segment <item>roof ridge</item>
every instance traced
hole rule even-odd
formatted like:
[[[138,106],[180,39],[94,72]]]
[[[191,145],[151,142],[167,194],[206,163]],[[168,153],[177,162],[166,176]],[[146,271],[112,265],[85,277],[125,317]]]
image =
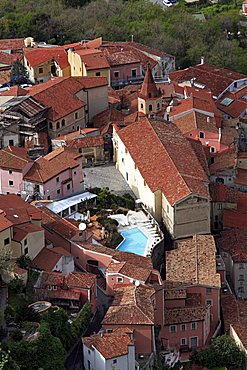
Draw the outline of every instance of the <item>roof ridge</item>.
[[[182,175],[178,169],[178,168],[174,162],[174,161],[171,157],[169,153],[165,147],[162,143],[158,135],[152,125],[150,121],[148,120],[149,123],[152,129],[157,137],[160,144],[167,154],[176,170],[180,177],[182,179],[186,186],[189,191],[191,192],[190,188],[189,188],[187,183],[184,179]]]

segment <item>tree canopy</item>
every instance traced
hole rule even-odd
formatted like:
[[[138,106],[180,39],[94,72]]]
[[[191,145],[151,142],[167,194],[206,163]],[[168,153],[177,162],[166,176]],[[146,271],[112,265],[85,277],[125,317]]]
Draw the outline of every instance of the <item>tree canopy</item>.
[[[192,354],[190,359],[194,363],[198,365],[204,366],[208,368],[221,367],[233,368],[235,370],[242,369],[244,362],[245,356],[243,352],[235,342],[233,338],[224,334],[223,336],[220,336],[213,340],[209,347],[200,351],[197,351]]]
[[[192,64],[199,63],[201,55],[205,57],[206,62],[213,63],[219,66],[230,68],[247,74],[247,66],[245,62],[247,56],[246,45],[246,29],[243,25],[244,19],[239,15],[240,5],[231,0],[219,0],[219,4],[213,5],[207,4],[207,0],[201,2],[200,6],[206,18],[205,22],[195,19],[193,14],[197,10],[192,7],[186,7],[183,0],[179,0],[179,5],[168,9],[164,11],[160,5],[152,3],[148,0],[94,0],[89,3],[85,0],[43,0],[39,1],[33,0],[1,0],[0,5],[0,38],[8,38],[33,36],[36,40],[62,44],[93,38],[101,36],[106,40],[115,41],[130,41],[133,34],[134,41],[140,42],[176,56],[177,67],[184,68]]]

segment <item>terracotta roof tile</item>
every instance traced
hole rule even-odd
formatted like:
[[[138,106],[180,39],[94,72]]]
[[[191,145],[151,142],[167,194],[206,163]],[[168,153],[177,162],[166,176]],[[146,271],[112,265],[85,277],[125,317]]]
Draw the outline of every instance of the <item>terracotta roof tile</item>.
[[[0,150],[0,168],[17,171],[18,172],[22,172],[25,167],[28,163],[32,162],[30,158],[28,156],[27,151],[25,148],[21,148],[10,146],[7,147]]]
[[[177,242],[178,247],[176,249],[166,252],[166,279],[168,280],[182,282],[190,282],[193,284],[200,284],[218,287],[220,287],[220,277],[218,273],[216,273],[216,249],[214,239],[212,235],[194,235],[192,238]]]
[[[18,40],[18,38],[16,39],[1,39],[0,42],[0,50],[14,50],[23,49],[24,47],[24,39],[20,38]]]
[[[211,175],[216,174],[216,173],[226,169],[234,169],[236,168],[237,160],[237,149],[235,145],[232,145],[230,148],[223,152],[218,152],[214,157],[214,163],[210,164],[209,168],[210,172]]]
[[[116,332],[111,332],[113,333],[96,334],[89,337],[84,337],[82,340],[85,345],[92,350],[96,349],[106,360],[117,357],[123,356],[128,354],[129,346],[133,344],[128,334],[123,334],[121,335]]]
[[[196,111],[192,111],[173,121],[179,128],[183,134],[187,133],[195,129],[202,130],[207,132],[214,133],[218,134],[218,130],[216,126],[215,118],[213,117],[208,116],[205,114],[200,113]]]
[[[1,232],[13,226],[13,223],[7,219],[9,218],[6,217],[6,213],[2,210],[0,208],[0,232]]]
[[[53,60],[57,61],[56,62],[60,67],[62,69],[69,67],[68,57],[66,51],[63,49],[59,47],[55,47],[53,48],[39,48],[31,49],[29,48],[25,49],[24,54],[29,63],[32,67],[35,67],[41,65],[46,62]]]
[[[195,84],[198,83],[205,86],[205,88],[210,90],[213,95],[217,96],[227,88],[234,81],[239,79],[246,78],[246,76],[242,74],[226,69],[217,67],[209,64],[202,64],[193,66],[183,70],[174,71],[169,74],[169,78],[174,82],[175,81],[181,83],[181,82],[190,81],[193,79]]]
[[[93,136],[77,138],[70,140],[66,140],[66,145],[70,148],[76,149],[81,148],[87,148],[100,146],[104,145],[104,140],[102,136],[100,135],[96,135],[98,136]]]
[[[125,145],[142,176],[153,193],[159,189],[165,195],[171,205],[173,205],[191,194],[195,194],[205,197],[209,197],[208,189],[206,184],[208,179],[191,145],[176,126],[172,124],[164,124],[163,122],[153,121],[143,118],[136,123],[132,124],[118,132],[118,135]],[[169,177],[166,176],[169,172]]]
[[[51,271],[54,269],[58,261],[64,256],[72,256],[69,252],[64,249],[60,247],[56,247],[51,249],[45,248],[38,254],[32,262],[32,267],[40,270]]]
[[[106,57],[108,61],[110,66],[117,66],[122,65],[131,64],[135,63],[140,64],[140,60],[136,54],[135,54],[131,51],[122,51],[113,53],[109,54],[106,54]]]
[[[134,325],[153,325],[154,321],[154,309],[151,301],[151,297],[154,293],[154,289],[147,286],[143,285],[136,286],[132,284],[130,285],[118,284],[114,289],[115,294],[114,299],[112,304],[109,308],[103,320],[102,324],[108,324],[127,325],[125,326]]]
[[[37,232],[44,232],[44,229],[41,227],[37,225],[33,224],[29,223],[31,224],[17,225],[15,225],[13,231],[13,236],[12,240],[19,242],[21,241],[29,234]]]
[[[178,324],[183,323],[187,323],[197,321],[202,321],[204,320],[209,309],[209,307],[203,306],[201,307],[190,307],[172,308],[168,308],[164,310],[164,325]]]
[[[216,202],[237,203],[238,199],[238,191],[235,189],[229,187],[221,183],[210,183],[209,186],[210,193],[212,201],[215,202]]]
[[[221,237],[217,239],[217,246],[223,251],[228,252],[231,256],[234,262],[239,263],[247,263],[247,230],[243,230],[235,229],[236,228],[229,230],[223,230],[221,233]]]
[[[87,70],[104,69],[109,68],[109,63],[106,57],[102,51],[94,49],[82,49],[74,52],[78,54],[85,65]]]
[[[0,64],[9,65],[7,66],[12,66],[14,62],[18,59],[18,56],[14,54],[10,54],[5,52],[1,52],[0,50]]]
[[[12,223],[16,225],[29,222],[32,220],[41,220],[41,213],[39,209],[38,209],[26,202],[20,197],[14,194],[1,195],[0,193],[0,209],[4,211],[5,212],[7,217]]]
[[[96,275],[88,273],[80,272],[73,272],[69,274],[65,275],[62,274],[58,272],[47,272],[43,271],[42,273],[41,271],[41,278],[39,282],[39,288],[44,289],[49,285],[55,285],[62,288],[62,287],[70,289],[77,288],[82,288],[89,289],[95,284],[96,280]]]
[[[25,180],[41,184],[46,182],[63,172],[69,169],[71,169],[79,166],[80,163],[77,161],[78,155],[75,151],[62,147],[50,153],[43,157],[38,158],[34,163],[30,169],[25,175],[24,178]]]

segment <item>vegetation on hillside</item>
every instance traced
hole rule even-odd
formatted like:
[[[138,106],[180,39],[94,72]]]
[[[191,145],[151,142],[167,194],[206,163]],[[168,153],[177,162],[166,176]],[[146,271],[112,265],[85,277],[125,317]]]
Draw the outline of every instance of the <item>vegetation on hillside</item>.
[[[154,47],[175,55],[177,62],[177,67],[182,68],[198,63],[202,54],[207,61],[220,66],[228,67],[241,72],[247,73],[247,66],[245,62],[247,56],[246,41],[247,28],[243,27],[244,22],[238,23],[244,19],[240,16],[241,2],[230,0],[219,0],[219,4],[211,5],[206,0],[202,0],[197,10],[203,11],[206,17],[206,21],[202,22],[194,18],[193,14],[196,10],[194,6],[186,7],[183,0],[179,0],[179,5],[163,11],[160,5],[154,4],[147,0],[94,0],[89,3],[85,0],[39,0],[1,0],[0,5],[0,38],[20,37],[33,36],[36,40],[62,44],[102,36],[106,40],[130,41],[133,34],[134,40]]]

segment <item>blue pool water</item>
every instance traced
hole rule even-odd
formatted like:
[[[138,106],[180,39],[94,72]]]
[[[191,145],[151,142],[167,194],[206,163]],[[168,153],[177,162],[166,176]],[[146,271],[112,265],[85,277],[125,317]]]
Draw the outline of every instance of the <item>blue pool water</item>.
[[[118,245],[117,249],[122,251],[129,252],[144,256],[148,239],[141,230],[137,227],[124,231],[122,231],[121,234],[124,238],[124,240]]]

